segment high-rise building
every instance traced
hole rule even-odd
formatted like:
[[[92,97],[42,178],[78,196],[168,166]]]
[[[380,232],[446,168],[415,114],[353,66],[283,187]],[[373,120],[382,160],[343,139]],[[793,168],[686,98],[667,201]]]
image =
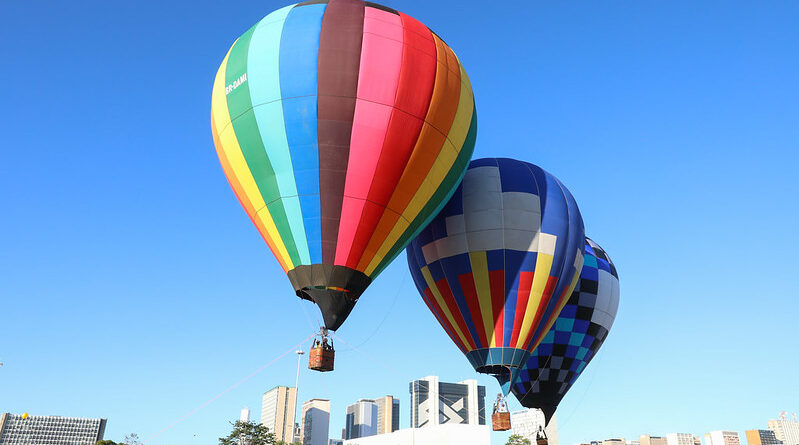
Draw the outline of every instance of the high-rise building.
[[[467,380],[457,383],[450,383],[440,382],[438,376],[429,376],[410,383],[409,388],[411,395],[411,428],[417,428],[430,425],[447,424],[462,424],[485,425],[485,387],[477,385],[477,380]]]
[[[511,423],[512,433],[527,439],[532,443],[535,443],[538,435],[539,428],[543,429],[547,437],[549,445],[558,445],[557,426],[556,414],[551,418],[549,424],[546,424],[545,415],[540,409],[526,409],[518,411],[511,412]]]
[[[607,439],[603,441],[602,440],[602,445],[626,445],[626,439],[624,438],[614,438],[610,439]]]
[[[107,419],[98,418],[96,419],[53,416],[27,416],[4,413],[0,417],[0,445],[26,445],[30,444],[43,445],[60,445],[64,444],[77,445],[93,445],[98,441],[103,439]]]
[[[643,435],[639,435],[639,441],[640,445],[668,445],[666,437],[657,436]]]
[[[388,395],[374,400],[377,405],[377,434],[383,434],[390,433],[399,429],[399,408],[400,402],[395,397]]]
[[[799,445],[799,422],[796,421],[795,414],[793,421],[788,420],[786,413],[782,412],[778,420],[768,420],[768,428],[774,432],[777,439],[782,441],[786,445]]]
[[[328,445],[329,433],[330,401],[323,399],[312,399],[303,403],[301,420],[300,437],[302,445]]]
[[[241,410],[240,419],[238,419],[242,422],[249,422],[250,420],[250,411],[248,407],[246,407]]]
[[[747,430],[745,432],[747,440],[748,445],[783,445],[782,441],[776,438],[774,431],[770,430]]]
[[[344,439],[353,439],[376,435],[378,430],[377,429],[378,407],[376,402],[371,399],[362,399],[348,406],[346,410],[346,419]]]
[[[294,423],[297,391],[296,387],[278,386],[264,393],[262,401],[261,424],[267,427],[270,432],[274,433],[276,439],[288,443],[293,443],[294,439]]]
[[[694,438],[695,438],[692,434],[684,433],[670,433],[666,435],[667,445],[695,445]]]
[[[741,445],[739,434],[737,432],[729,431],[712,431],[705,435],[705,445]]]

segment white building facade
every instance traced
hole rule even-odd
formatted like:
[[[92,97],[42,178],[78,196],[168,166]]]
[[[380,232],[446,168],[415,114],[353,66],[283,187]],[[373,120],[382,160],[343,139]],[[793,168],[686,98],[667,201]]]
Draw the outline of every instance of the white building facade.
[[[670,433],[666,435],[667,445],[695,445],[695,442],[693,434],[685,433]]]
[[[490,427],[485,425],[455,424],[445,424],[441,425],[429,425],[422,428],[413,428],[403,429],[390,433],[355,439],[344,440],[344,445],[491,445],[490,438]]]
[[[555,414],[546,426],[544,413],[538,409],[525,409],[519,411],[511,412],[511,424],[512,434],[516,434],[528,439],[531,443],[535,443],[539,429],[542,428],[547,436],[549,445],[558,445],[557,428],[557,420]]]
[[[264,393],[262,400],[261,424],[269,429],[275,435],[276,439],[288,443],[294,443],[294,433],[297,389],[293,387],[278,386]]]
[[[705,435],[705,445],[741,445],[740,437],[738,433],[733,431],[712,431]]]
[[[485,387],[478,385],[476,380],[466,380],[456,383],[440,382],[438,376],[429,376],[410,382],[409,389],[411,396],[411,427],[418,428],[432,425],[453,424],[485,425]]]
[[[346,419],[344,439],[352,439],[372,436],[378,434],[377,422],[378,420],[378,405],[373,399],[362,399],[347,407],[346,412]]]
[[[799,445],[799,423],[795,419],[792,421],[788,420],[787,416],[783,415],[777,420],[768,420],[768,428],[774,432],[777,439],[783,442],[784,445]]]
[[[312,399],[303,403],[302,408],[302,412],[300,433],[301,445],[328,445],[329,433],[330,405],[330,401],[323,399]]]
[[[0,445],[60,445],[64,444],[77,445],[93,445],[98,441],[103,439],[107,419],[97,418],[99,419],[54,416],[27,416],[4,413],[0,415]]]

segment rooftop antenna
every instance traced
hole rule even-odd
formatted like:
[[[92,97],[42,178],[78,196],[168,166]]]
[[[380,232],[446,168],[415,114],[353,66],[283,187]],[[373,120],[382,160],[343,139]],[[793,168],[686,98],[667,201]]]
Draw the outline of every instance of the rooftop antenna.
[[[796,423],[797,423],[797,413],[794,412],[792,415],[793,422]],[[1,363],[0,363],[1,366],[3,364]]]
[[[779,417],[781,421],[787,421],[787,412],[785,411],[781,411]]]

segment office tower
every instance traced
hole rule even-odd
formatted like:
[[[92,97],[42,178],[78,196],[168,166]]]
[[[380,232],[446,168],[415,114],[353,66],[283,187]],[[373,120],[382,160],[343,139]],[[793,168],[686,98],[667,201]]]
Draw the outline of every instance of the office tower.
[[[739,434],[737,432],[727,431],[712,431],[705,435],[705,445],[741,445],[740,440]]]
[[[776,438],[774,431],[770,430],[747,430],[745,432],[747,440],[748,445],[783,445],[782,441]]]
[[[329,433],[330,401],[323,399],[312,399],[303,403],[302,409],[300,433],[299,437],[302,445],[328,445]]]
[[[377,431],[378,405],[374,400],[368,399],[362,399],[347,407],[346,412],[346,419],[344,439],[352,439],[376,435]]]
[[[238,419],[242,422],[249,422],[250,420],[250,411],[248,407],[246,407],[241,410],[240,419]]]
[[[399,400],[389,395],[375,400],[377,407],[377,434],[383,434],[390,433],[399,429]]]
[[[539,409],[526,409],[518,411],[511,412],[511,423],[512,433],[527,439],[532,443],[536,443],[539,427],[543,429],[548,439],[548,445],[558,445],[557,428],[557,424],[556,415],[553,416],[548,425],[545,422],[545,414]]]
[[[278,386],[264,393],[262,401],[261,424],[267,427],[270,432],[274,433],[276,439],[288,443],[294,442],[294,437],[296,397],[297,393],[295,387]]]
[[[640,445],[668,445],[665,437],[645,435],[639,435],[639,441]]]
[[[777,439],[782,441],[786,445],[799,445],[799,422],[796,421],[796,416],[794,415],[793,421],[789,421],[785,412],[781,412],[779,420],[768,420],[768,428],[774,432]]]
[[[26,445],[30,444],[43,445],[60,445],[64,444],[77,445],[93,445],[98,441],[103,439],[107,419],[98,418],[96,419],[53,416],[27,416],[4,413],[0,417],[0,445]]]
[[[411,428],[417,428],[430,425],[447,424],[462,424],[485,425],[485,387],[477,385],[477,380],[467,380],[457,383],[450,383],[440,382],[438,376],[429,376],[409,383],[409,389],[411,396]]]
[[[626,439],[622,438],[614,438],[610,439],[607,439],[603,441],[602,440],[602,445],[626,445]]]

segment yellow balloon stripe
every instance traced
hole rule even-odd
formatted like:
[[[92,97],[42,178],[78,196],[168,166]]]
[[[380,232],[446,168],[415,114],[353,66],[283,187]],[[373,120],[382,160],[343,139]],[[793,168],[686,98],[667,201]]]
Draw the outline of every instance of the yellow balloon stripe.
[[[232,125],[225,95],[225,74],[229,53],[228,52],[217,73],[212,94],[212,118],[217,129],[219,139],[223,153],[231,170],[228,174],[235,178],[240,183],[242,195],[238,197],[243,201],[247,201],[255,211],[256,225],[260,222],[259,230],[267,243],[271,240],[275,254],[285,271],[290,270],[294,267],[285,245],[280,237],[274,222],[247,164],[239,144]]]
[[[538,346],[557,319],[558,315],[568,302],[570,297],[579,281],[584,260],[584,255],[579,251],[575,260],[576,271],[569,285],[564,294],[564,296],[560,301],[555,311],[554,311],[544,327],[540,332],[539,337],[535,339],[535,343],[529,344],[529,350],[532,350]]]
[[[484,327],[489,347],[502,347],[498,343],[495,328],[492,301],[490,291],[490,282],[487,261],[487,255],[485,251],[469,252],[470,262],[477,294]]]
[[[529,335],[539,308],[542,304],[542,300],[545,289],[550,276],[552,266],[555,256],[538,251],[533,279],[528,299],[524,317],[515,347],[519,348],[523,348]],[[545,300],[544,305],[549,303]]]
[[[365,270],[366,275],[371,275],[390,250],[433,195],[451,169],[466,139],[474,110],[474,105],[472,88],[467,75],[459,61],[461,76],[461,88],[460,99],[454,120],[441,151],[420,187],[416,192],[394,227],[374,255]]]
[[[470,348],[470,343],[464,335],[449,309],[443,297],[439,291],[434,280],[433,279],[428,267],[424,266],[421,270],[423,276],[428,287],[436,300],[438,305],[444,313],[450,325],[461,340],[462,344],[467,348]]]

